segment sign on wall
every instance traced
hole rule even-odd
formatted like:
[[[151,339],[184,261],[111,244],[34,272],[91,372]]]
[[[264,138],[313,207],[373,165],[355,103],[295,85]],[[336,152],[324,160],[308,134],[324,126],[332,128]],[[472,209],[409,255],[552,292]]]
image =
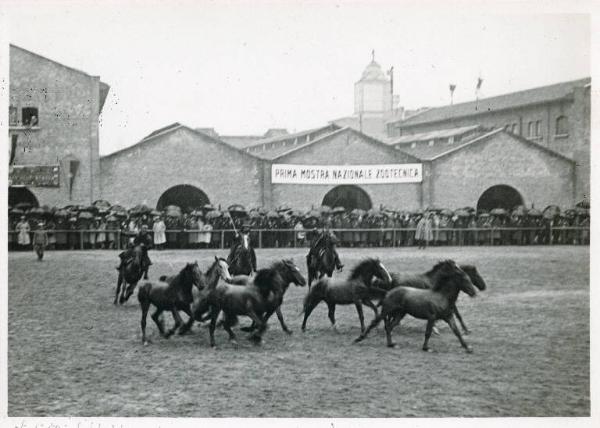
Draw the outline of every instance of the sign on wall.
[[[373,165],[308,165],[272,164],[271,178],[272,184],[303,184],[326,185],[351,184],[379,184],[402,183],[422,183],[422,164],[395,164]]]
[[[19,185],[35,187],[59,187],[59,165],[12,165],[9,169],[9,185]]]

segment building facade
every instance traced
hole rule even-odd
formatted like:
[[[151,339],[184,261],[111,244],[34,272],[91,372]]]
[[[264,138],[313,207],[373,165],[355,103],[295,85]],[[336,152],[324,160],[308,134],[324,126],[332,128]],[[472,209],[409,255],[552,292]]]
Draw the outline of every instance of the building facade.
[[[89,204],[100,197],[102,192],[100,175],[98,120],[110,87],[98,78],[56,62],[11,44],[10,49],[9,127],[9,185],[9,204],[28,201],[35,205],[42,204],[54,205]]]

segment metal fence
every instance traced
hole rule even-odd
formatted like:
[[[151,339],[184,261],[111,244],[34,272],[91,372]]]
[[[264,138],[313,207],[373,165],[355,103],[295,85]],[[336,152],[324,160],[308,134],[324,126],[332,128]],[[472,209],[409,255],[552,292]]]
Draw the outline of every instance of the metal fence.
[[[441,228],[432,230],[432,239],[428,245],[441,246],[513,245],[589,245],[590,235],[590,227],[504,227],[500,228]],[[49,249],[124,249],[134,237],[129,233],[119,230],[97,230],[88,229],[84,230],[48,230]],[[338,247],[407,247],[419,245],[415,237],[417,228],[383,228],[377,229],[330,229],[338,237]],[[211,230],[166,230],[166,243],[156,247],[174,249],[213,248],[230,248],[236,234],[233,229]],[[291,248],[308,246],[312,231],[307,230],[301,231],[294,229],[257,229],[250,232],[251,241],[256,248]],[[9,250],[26,249],[32,246],[18,246],[18,232],[9,230],[8,243]],[[30,243],[34,232],[30,232]]]

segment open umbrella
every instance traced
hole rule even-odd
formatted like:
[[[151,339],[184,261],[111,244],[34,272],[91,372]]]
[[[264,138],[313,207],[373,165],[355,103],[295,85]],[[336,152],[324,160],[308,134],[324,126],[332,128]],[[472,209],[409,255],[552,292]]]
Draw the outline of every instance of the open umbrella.
[[[246,210],[242,205],[237,204],[230,206],[228,209],[229,213],[233,216],[237,216],[237,217],[246,215],[247,211]]]
[[[541,217],[543,215],[541,211],[537,209],[530,209],[527,214],[532,217]]]
[[[356,216],[362,216],[366,214],[366,211],[362,209],[356,208],[352,210],[350,214]]]
[[[451,217],[454,213],[449,209],[442,209],[440,212],[440,214],[446,216]]]
[[[267,217],[268,218],[278,218],[279,216],[279,214],[277,212],[273,211],[269,211],[269,213],[268,211],[266,215]]]
[[[207,211],[206,218],[210,219],[215,218],[217,218],[221,216],[221,212],[217,210],[213,210],[208,212]]]
[[[157,210],[152,210],[150,213],[151,216],[160,216],[161,214],[161,212]]]
[[[341,206],[336,206],[338,207],[333,208],[332,213],[337,214],[341,213],[345,213],[345,208]]]
[[[100,211],[106,211],[110,210],[111,206],[110,202],[109,202],[105,200],[97,200],[92,203],[92,205],[95,207]]]
[[[190,215],[195,217],[199,217],[204,215],[204,212],[200,210],[193,210],[190,214]]]
[[[472,214],[468,211],[463,209],[458,209],[460,210],[455,211],[455,213],[454,213],[456,216],[464,218],[472,216],[470,215]]]
[[[261,217],[260,213],[258,212],[259,211],[253,210],[248,213],[249,218],[251,218],[252,219]]]
[[[54,212],[54,214],[55,217],[65,217],[69,216],[69,212],[68,211],[63,209],[60,209]]]
[[[94,217],[94,216],[91,212],[85,211],[81,211],[78,217],[81,219],[93,219]]]
[[[18,208],[22,210],[26,210],[32,207],[34,205],[28,202],[21,202],[17,204],[16,203],[15,208]]]
[[[501,208],[495,208],[491,210],[490,213],[492,215],[502,216],[507,215],[507,211],[505,209]]]
[[[170,205],[164,208],[165,212],[166,211],[174,210],[181,211],[181,208],[178,206],[174,205]]]
[[[310,210],[306,215],[307,218],[313,218],[317,219],[321,217],[321,215],[320,211],[316,210],[312,209],[314,210]]]
[[[43,209],[39,207],[36,207],[29,210],[29,214],[34,215],[42,215],[44,214],[44,210]]]
[[[319,209],[321,213],[331,213],[332,210],[331,207],[330,207],[326,205],[322,205]]]
[[[205,204],[202,208],[203,210],[208,211],[212,211],[216,209],[214,205],[210,204]]]
[[[548,205],[543,211],[543,216],[547,219],[552,219],[560,214],[560,209],[558,206],[554,205]]]
[[[291,209],[290,207],[284,204],[279,207],[278,207],[276,211],[280,213],[283,212],[290,211]]]
[[[140,215],[141,214],[147,214],[151,212],[152,210],[147,205],[143,204],[138,204],[130,210],[131,213]]]

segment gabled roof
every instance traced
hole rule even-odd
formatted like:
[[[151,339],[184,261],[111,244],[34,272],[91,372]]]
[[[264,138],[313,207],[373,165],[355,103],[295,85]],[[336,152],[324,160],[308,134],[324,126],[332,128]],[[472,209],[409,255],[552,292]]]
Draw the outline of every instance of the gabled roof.
[[[13,44],[9,44],[10,48],[18,49],[19,50],[43,60],[47,61],[60,66],[70,71],[78,73],[91,78],[100,76],[94,76],[75,68],[68,66],[56,61]],[[110,88],[110,86],[100,80],[99,85],[99,114],[102,110]]]
[[[340,128],[340,127],[334,124],[329,124],[324,126],[301,131],[289,134],[283,135],[278,135],[273,137],[261,139],[255,142],[252,146],[248,146],[248,148],[259,146],[263,144],[268,144],[282,141],[287,140],[293,140],[297,138],[305,137],[311,134],[322,134],[331,132]]]
[[[439,139],[446,139],[452,137],[459,137],[482,129],[481,125],[472,125],[463,127],[445,129],[422,133],[418,133],[410,135],[406,135],[392,139],[383,141],[391,145],[402,144],[400,145],[409,144],[414,142],[429,141]]]
[[[506,133],[512,138],[531,146],[550,155],[571,163],[575,163],[572,159],[562,154],[518,135],[505,131],[504,128],[499,128],[483,134],[479,133],[472,137],[451,145],[447,143],[435,143],[432,147],[427,143],[417,143],[414,148],[407,145],[396,146],[401,148],[402,151],[410,154],[424,161],[434,161],[457,152],[471,146],[484,142],[501,133]]]
[[[244,149],[251,146],[255,145],[259,141],[264,139],[264,136],[254,135],[219,135],[219,139],[231,145],[240,149]]]
[[[387,123],[393,123],[401,127],[405,126],[408,127],[420,124],[439,122],[456,118],[484,114],[493,111],[497,111],[535,104],[543,103],[565,99],[571,96],[575,87],[584,87],[592,82],[590,77],[581,79],[544,86],[482,99],[475,101],[468,102],[432,108],[402,120],[394,120]]]
[[[157,138],[174,132],[178,130],[185,130],[195,134],[200,135],[209,141],[223,146],[238,153],[248,156],[255,159],[262,159],[254,154],[253,154],[237,148],[217,138],[182,124],[177,122],[158,129],[149,134],[138,142],[132,145],[101,157],[101,159],[109,158],[136,149],[145,144]]]
[[[301,145],[279,149],[256,153],[259,156],[267,160],[273,161],[279,159],[288,155],[304,149],[307,147],[326,142],[328,140],[338,135],[346,133],[351,133],[357,135],[373,144],[377,145],[389,151],[391,155],[396,155],[398,152],[416,161],[420,160],[408,153],[396,150],[379,140],[358,131],[350,127],[338,128],[332,132],[323,135],[315,139]]]

